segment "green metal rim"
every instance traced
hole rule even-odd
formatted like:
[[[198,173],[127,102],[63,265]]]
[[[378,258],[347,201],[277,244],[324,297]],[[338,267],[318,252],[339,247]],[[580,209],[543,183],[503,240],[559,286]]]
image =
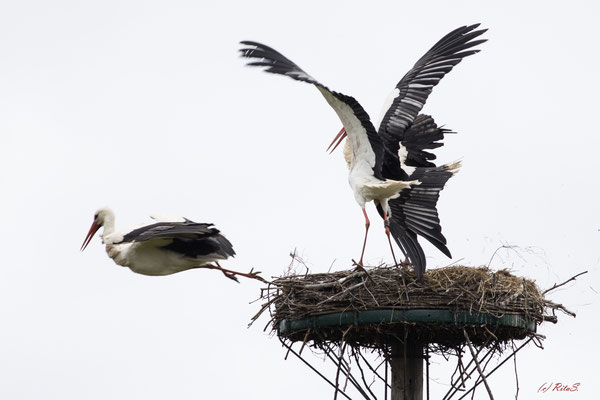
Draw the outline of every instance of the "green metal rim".
[[[284,336],[311,328],[311,329],[340,326],[405,322],[414,323],[436,323],[460,325],[482,324],[526,329],[532,332],[536,332],[536,323],[520,314],[506,314],[498,318],[490,314],[467,311],[458,311],[431,309],[417,309],[405,310],[383,309],[381,310],[351,311],[314,316],[298,320],[282,320],[279,325],[279,334]]]

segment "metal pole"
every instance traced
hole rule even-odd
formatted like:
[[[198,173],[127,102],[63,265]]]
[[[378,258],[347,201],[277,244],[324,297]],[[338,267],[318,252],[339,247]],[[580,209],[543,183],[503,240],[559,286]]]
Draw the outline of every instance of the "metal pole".
[[[422,344],[408,338],[405,342],[399,342],[392,346],[392,356],[391,361],[392,379],[391,400],[423,400],[423,362],[424,358],[423,351],[424,348]]]

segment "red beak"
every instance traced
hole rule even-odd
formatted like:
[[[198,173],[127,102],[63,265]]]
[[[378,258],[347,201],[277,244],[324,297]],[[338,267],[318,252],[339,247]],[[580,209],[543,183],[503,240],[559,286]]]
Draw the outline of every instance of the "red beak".
[[[347,137],[347,134],[344,127],[340,131],[333,140],[329,146],[326,151],[330,151],[329,150],[333,145],[333,149],[331,149],[330,154],[336,149],[343,140],[343,139]]]
[[[100,226],[94,221],[92,224],[90,229],[84,241],[80,250],[81,251],[83,251],[87,246],[93,237],[95,233],[99,230]]]

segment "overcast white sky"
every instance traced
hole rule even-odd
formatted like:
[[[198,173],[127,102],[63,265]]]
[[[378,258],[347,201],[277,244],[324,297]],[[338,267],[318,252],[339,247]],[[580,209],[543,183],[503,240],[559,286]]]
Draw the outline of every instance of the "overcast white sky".
[[[324,150],[341,126],[335,114],[312,87],[245,67],[237,54],[239,40],[255,40],[273,46],[331,88],[355,96],[372,116],[376,116],[388,92],[432,43],[457,26],[479,22],[489,29],[481,53],[465,60],[440,83],[423,110],[457,132],[438,153],[441,162],[463,159],[463,170],[448,183],[439,204],[443,230],[455,259],[449,260],[426,244],[429,269],[460,259],[468,265],[487,264],[494,250],[504,242],[523,247],[522,258],[504,252],[491,263],[494,268],[508,267],[546,287],[587,269],[589,274],[550,297],[578,313],[576,320],[561,315],[559,325],[540,328],[547,337],[543,351],[532,346],[519,354],[520,399],[592,398],[597,389],[597,345],[600,242],[598,123],[600,8],[596,2],[503,1],[492,6],[473,1],[402,2],[304,1],[299,3],[271,2],[121,1],[36,1],[3,2],[0,7],[0,177],[2,211],[0,285],[0,397],[10,399],[206,399],[210,398],[281,399],[331,398],[332,390],[296,359],[282,360],[285,353],[276,339],[262,332],[265,318],[249,330],[245,327],[258,308],[259,282],[244,281],[239,286],[215,271],[190,271],[167,277],[144,277],[112,263],[97,237],[83,254],[78,251],[98,206],[110,205],[117,214],[117,228],[135,225],[157,211],[215,223],[232,242],[239,256],[223,264],[233,269],[259,268],[267,276],[280,275],[289,263],[289,252],[296,247],[314,272],[345,268],[359,255],[364,227],[362,215],[351,194],[341,153],[329,157]],[[381,224],[373,206],[368,208],[373,223],[365,259],[374,264],[391,259]],[[490,382],[499,399],[514,397],[512,365]],[[535,393],[544,382],[582,383],[578,393]]]

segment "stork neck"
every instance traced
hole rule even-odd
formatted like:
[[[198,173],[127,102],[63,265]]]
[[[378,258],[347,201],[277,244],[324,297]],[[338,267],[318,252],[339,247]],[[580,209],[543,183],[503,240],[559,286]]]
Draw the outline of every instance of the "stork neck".
[[[109,235],[115,232],[115,219],[114,214],[110,213],[111,214],[107,214],[104,220],[103,227],[103,232],[101,236],[104,242],[104,238]]]

